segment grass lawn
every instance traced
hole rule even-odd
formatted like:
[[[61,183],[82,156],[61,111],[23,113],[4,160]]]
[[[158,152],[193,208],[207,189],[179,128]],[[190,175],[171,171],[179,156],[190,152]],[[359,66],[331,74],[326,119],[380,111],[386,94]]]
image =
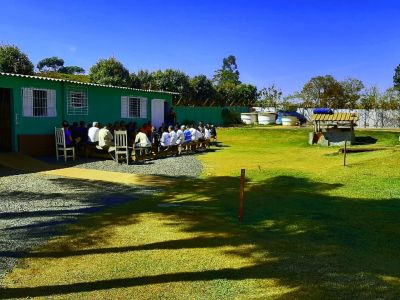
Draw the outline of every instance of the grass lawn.
[[[6,287],[0,291],[0,298],[33,296],[58,298],[127,299],[276,299],[372,299],[400,299],[400,149],[348,154],[348,166],[343,167],[343,158],[336,149],[307,145],[308,129],[252,128],[219,129],[220,146],[211,152],[197,156],[204,164],[204,172],[200,179],[177,178],[160,193],[90,215],[69,226],[65,236],[53,240],[29,254],[6,278]],[[376,147],[398,145],[398,133],[383,131],[359,131],[357,136],[371,136],[377,139]],[[243,225],[237,222],[240,168],[246,168],[245,217]],[[86,184],[82,180],[64,179],[73,188],[78,184]]]

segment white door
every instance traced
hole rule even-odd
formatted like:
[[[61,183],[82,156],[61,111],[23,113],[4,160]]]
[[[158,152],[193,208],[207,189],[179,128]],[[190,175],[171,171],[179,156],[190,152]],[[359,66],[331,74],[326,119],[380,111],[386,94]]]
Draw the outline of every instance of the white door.
[[[157,99],[153,99],[151,103],[151,110],[152,114],[151,116],[152,120],[151,121],[153,126],[157,129],[161,126],[164,121],[164,100]]]

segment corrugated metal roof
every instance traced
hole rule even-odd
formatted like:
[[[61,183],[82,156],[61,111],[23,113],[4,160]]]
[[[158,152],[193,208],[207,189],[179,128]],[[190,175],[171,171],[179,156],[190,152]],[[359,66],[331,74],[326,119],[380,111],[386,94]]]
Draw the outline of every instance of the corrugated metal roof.
[[[84,85],[93,86],[112,88],[137,91],[150,92],[165,93],[163,94],[179,95],[179,93],[166,91],[154,90],[149,90],[133,88],[124,87],[108,85],[89,83],[82,82],[69,80],[56,78],[45,77],[30,75],[19,74],[9,73],[0,72],[0,75],[7,76],[19,77],[35,79],[53,81],[71,83]]]
[[[315,121],[345,121],[349,122],[350,121],[354,122],[358,120],[358,116],[356,114],[352,113],[335,113],[333,114],[315,114],[312,116],[312,120]]]

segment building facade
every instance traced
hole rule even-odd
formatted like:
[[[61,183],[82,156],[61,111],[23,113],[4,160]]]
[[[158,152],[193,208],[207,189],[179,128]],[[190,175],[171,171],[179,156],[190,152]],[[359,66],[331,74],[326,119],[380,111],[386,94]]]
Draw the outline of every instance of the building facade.
[[[84,121],[89,124],[96,121],[104,124],[117,121],[136,122],[139,126],[150,121],[156,128],[163,123],[165,112],[172,104],[172,98],[174,93],[162,91],[154,91],[76,82],[67,80],[16,74],[0,73],[0,151],[11,151],[34,155],[42,155],[54,153],[54,127],[60,127],[63,120],[70,122]]]

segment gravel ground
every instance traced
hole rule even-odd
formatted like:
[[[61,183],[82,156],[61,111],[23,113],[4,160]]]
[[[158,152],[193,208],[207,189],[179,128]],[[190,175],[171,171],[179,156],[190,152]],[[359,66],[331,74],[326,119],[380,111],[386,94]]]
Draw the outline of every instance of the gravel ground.
[[[23,257],[31,249],[52,237],[61,235],[65,224],[73,222],[78,216],[96,211],[110,205],[139,200],[143,194],[154,193],[158,188],[139,187],[92,181],[71,179],[57,176],[41,175],[30,173],[23,173],[5,168],[0,166],[0,285],[5,274],[13,268],[19,258]],[[201,171],[201,164],[192,156],[183,156],[156,160],[140,164],[130,165],[118,164],[110,160],[80,160],[74,163],[69,161],[66,166],[73,166],[111,171],[126,172],[138,174],[147,174],[177,176],[187,176],[194,177],[199,175]],[[54,163],[58,162],[53,158],[44,158],[46,162]],[[57,164],[65,165],[63,161]]]
[[[102,170],[106,171],[110,171],[148,175],[182,176],[191,177],[195,177],[199,176],[202,170],[202,164],[196,159],[196,155],[181,155],[183,156],[160,158],[143,162],[132,163],[128,165],[125,163],[117,163],[111,159],[107,160],[92,159],[78,158],[75,162],[70,160],[66,163],[62,160],[57,161],[55,157],[42,157],[41,159],[46,162],[57,165],[64,166]]]

